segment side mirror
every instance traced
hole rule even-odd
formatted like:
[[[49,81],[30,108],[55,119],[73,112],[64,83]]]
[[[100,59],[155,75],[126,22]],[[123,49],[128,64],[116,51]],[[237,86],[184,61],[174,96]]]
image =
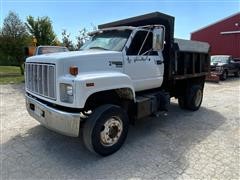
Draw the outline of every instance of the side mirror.
[[[160,51],[164,49],[165,32],[165,28],[162,26],[158,26],[154,28],[153,31],[153,43],[152,48],[153,46],[153,51]]]

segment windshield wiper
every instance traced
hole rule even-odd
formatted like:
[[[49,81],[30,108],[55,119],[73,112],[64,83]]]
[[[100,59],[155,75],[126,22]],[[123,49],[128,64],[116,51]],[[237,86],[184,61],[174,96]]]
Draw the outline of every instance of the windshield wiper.
[[[95,47],[91,47],[88,49],[97,49],[108,50],[110,50],[102,47],[96,46]]]

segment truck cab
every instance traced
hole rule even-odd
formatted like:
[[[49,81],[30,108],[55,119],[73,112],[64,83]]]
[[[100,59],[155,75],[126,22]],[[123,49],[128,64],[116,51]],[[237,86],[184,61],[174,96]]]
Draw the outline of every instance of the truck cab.
[[[91,40],[87,43],[81,47],[80,51],[88,50],[91,49],[107,51],[116,51],[121,52],[121,57],[118,61],[113,59],[109,59],[109,64],[113,70],[119,70],[130,77],[133,83],[134,90],[139,91],[154,88],[161,86],[163,79],[163,74],[164,70],[163,61],[162,51],[157,51],[153,49],[153,31],[154,27],[149,26],[134,28],[136,27],[125,26],[127,27],[117,27],[104,29],[91,33]],[[162,28],[162,32],[161,36],[164,36],[164,27],[160,26],[157,28]],[[144,71],[139,71],[140,68]]]

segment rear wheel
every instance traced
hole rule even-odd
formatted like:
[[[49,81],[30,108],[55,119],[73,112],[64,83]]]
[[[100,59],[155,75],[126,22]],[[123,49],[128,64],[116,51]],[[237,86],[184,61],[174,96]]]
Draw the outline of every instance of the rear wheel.
[[[181,109],[186,109],[186,100],[184,99],[187,99],[183,96],[179,97],[178,98],[178,104]]]
[[[234,73],[235,78],[236,77],[240,77],[240,70],[238,70],[238,71]]]
[[[188,94],[186,103],[187,109],[194,111],[198,110],[200,108],[202,101],[203,95],[203,91],[201,86],[199,85],[196,85],[192,86],[189,90],[189,94]]]
[[[128,130],[128,117],[126,112],[119,106],[109,104],[107,105],[103,105],[95,109],[93,112],[86,121],[84,126],[83,129],[83,139],[86,146],[89,150],[103,156],[106,156],[111,154],[115,152],[120,149],[120,148],[123,144],[127,136]]]
[[[189,87],[184,95],[185,96],[180,96],[178,99],[178,103],[180,107],[180,108],[195,111],[199,109],[201,105],[203,96],[203,88],[199,85],[194,85],[190,87]]]

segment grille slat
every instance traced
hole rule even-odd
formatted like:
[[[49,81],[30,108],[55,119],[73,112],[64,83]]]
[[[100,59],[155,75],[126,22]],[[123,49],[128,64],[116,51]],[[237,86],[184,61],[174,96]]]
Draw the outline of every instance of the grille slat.
[[[50,64],[30,63],[26,63],[26,81],[27,85],[26,86],[29,91],[33,91],[32,92],[45,97],[53,99],[56,99],[56,95],[55,82],[56,84],[55,75],[55,65]]]
[[[49,91],[49,95],[50,97],[54,96],[55,89],[55,85],[54,78],[49,78],[49,89],[53,89],[53,91]],[[49,68],[49,77],[54,77],[54,69],[51,65]]]
[[[29,76],[31,84],[30,82],[30,89],[33,89],[33,80],[34,82],[33,78],[30,77],[32,76]],[[33,75],[33,64],[31,64],[30,67],[30,75],[34,76]]]
[[[44,87],[45,89],[44,82],[44,66],[42,64],[42,78],[41,76],[42,82],[42,89],[41,93],[44,94]]]
[[[49,67],[47,69],[47,85],[48,87],[47,96],[50,96],[50,86],[49,82],[50,80]]]
[[[43,95],[48,96],[48,85],[47,84],[48,80],[47,75],[48,77],[47,70],[48,69],[45,65],[44,67],[44,85],[45,89],[44,90]]]
[[[32,76],[32,84],[31,82],[32,86],[32,89],[35,93],[35,70],[34,72],[35,67],[33,63],[32,66],[32,74],[31,72]],[[31,76],[30,77],[31,79]]]
[[[38,89],[39,94],[42,94],[42,66],[41,64],[38,68],[38,76],[39,80]]]
[[[39,69],[40,65],[37,65],[36,67],[37,71],[36,80],[37,84],[36,82],[36,90],[38,94],[40,91],[39,87],[40,83],[39,74]],[[39,82],[39,83],[38,84],[38,82]]]

